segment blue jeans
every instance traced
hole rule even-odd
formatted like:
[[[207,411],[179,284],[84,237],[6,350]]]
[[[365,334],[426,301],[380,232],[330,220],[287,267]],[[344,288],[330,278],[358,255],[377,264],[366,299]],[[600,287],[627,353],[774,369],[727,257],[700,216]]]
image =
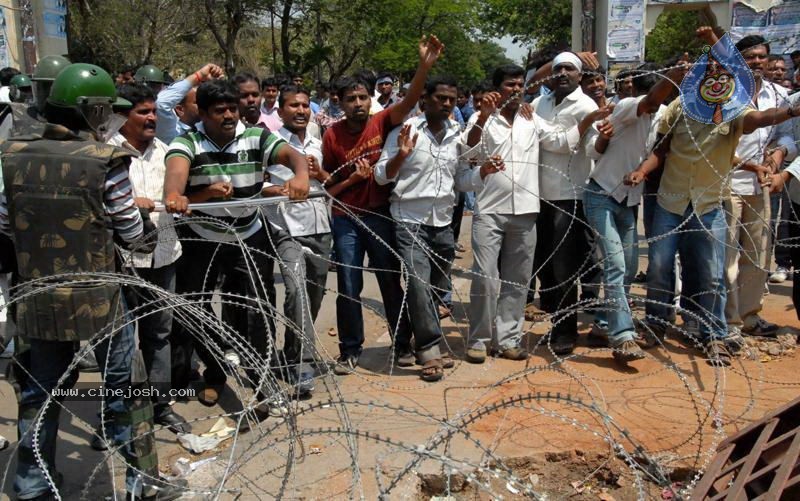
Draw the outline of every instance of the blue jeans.
[[[604,273],[603,280],[605,295],[601,314],[597,317],[608,322],[609,341],[613,347],[634,339],[635,331],[625,289],[631,284],[635,273],[638,254],[635,207],[628,207],[625,201],[619,203],[592,180],[584,192],[584,211],[588,222],[598,235],[598,243],[602,253]]]
[[[338,260],[337,271],[338,293],[336,302],[337,324],[340,343],[339,347],[341,355],[356,356],[360,354],[364,340],[364,323],[360,296],[363,289],[363,270],[365,254],[369,256],[369,264],[375,271],[390,331],[398,348],[407,351],[411,350],[411,331],[408,319],[407,308],[403,308],[403,293],[400,274],[400,261],[394,250],[396,246],[394,222],[386,217],[371,214],[357,218],[339,215],[333,217],[332,227],[334,240],[334,247]]]
[[[711,338],[722,339],[728,336],[725,317],[726,291],[724,275],[726,228],[724,212],[718,207],[703,215],[696,214],[690,204],[682,215],[674,214],[657,204],[653,215],[653,233],[657,237],[650,243],[646,315],[662,322],[667,322],[673,301],[675,276],[674,272],[675,252],[680,254],[683,278],[682,307],[694,314],[684,318],[698,319],[702,341],[707,341]]]
[[[30,339],[30,366],[31,378],[26,378],[21,388],[19,406],[18,433],[22,439],[19,444],[17,470],[13,488],[20,499],[26,499],[50,492],[51,488],[36,460],[34,445],[34,426],[37,414],[71,363],[79,346],[77,342]],[[128,324],[112,336],[109,349],[109,339],[98,345],[94,351],[104,377],[105,388],[123,390],[126,394],[131,383],[131,369],[135,351],[134,325]],[[137,453],[132,440],[132,425],[123,423],[131,408],[131,402],[118,395],[105,398],[105,411],[115,418],[105,428],[106,437],[111,442],[122,445],[120,452],[129,464],[134,463]],[[58,431],[60,407],[55,398],[50,402],[42,419],[37,438],[39,451],[51,477],[55,481],[56,440]],[[130,493],[138,493],[142,488],[142,481],[135,469],[128,465],[126,472],[126,490]],[[77,367],[59,387],[65,389],[73,387],[78,378]]]

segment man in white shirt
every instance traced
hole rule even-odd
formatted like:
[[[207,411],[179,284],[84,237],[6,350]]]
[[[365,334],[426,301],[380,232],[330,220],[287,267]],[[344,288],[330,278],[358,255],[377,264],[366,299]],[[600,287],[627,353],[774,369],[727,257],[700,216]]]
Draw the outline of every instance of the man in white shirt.
[[[528,119],[516,114],[522,102],[525,70],[515,64],[496,68],[492,79],[495,90],[484,96],[478,117],[462,134],[462,141],[470,147],[468,158],[476,156],[482,167],[471,172],[472,187],[476,194],[476,207],[473,215],[472,242],[474,257],[474,274],[470,290],[469,327],[466,360],[472,363],[484,363],[488,350],[497,351],[501,357],[514,360],[525,360],[528,355],[521,342],[525,303],[536,241],[536,222],[539,211],[539,133],[535,117]],[[498,271],[498,258],[503,264]]]
[[[583,63],[575,53],[562,52],[552,61],[552,76],[549,85],[553,92],[537,98],[533,103],[536,115],[545,123],[569,128],[569,134],[563,135],[542,135],[539,172],[543,204],[536,228],[543,237],[537,243],[537,262],[544,263],[538,274],[541,284],[542,309],[555,314],[549,346],[558,355],[570,354],[574,348],[578,335],[576,305],[578,301],[577,282],[589,261],[589,250],[585,233],[588,227],[584,220],[582,199],[584,186],[589,175],[591,163],[585,152],[583,136],[593,121],[604,117],[608,112],[598,112],[598,107],[592,99],[584,94],[580,86]]]
[[[438,347],[443,338],[436,304],[448,291],[446,285],[455,254],[453,230],[451,224],[456,193],[469,184],[472,173],[467,164],[460,162],[460,126],[449,118],[457,97],[457,83],[450,77],[438,77],[427,81],[423,100],[424,114],[410,119],[389,134],[374,172],[376,182],[381,185],[395,183],[390,196],[390,211],[397,224],[396,229],[397,250],[405,264],[407,275],[408,312],[415,338],[414,343],[416,358],[423,366],[420,376],[423,380],[431,382],[440,380],[448,363]],[[397,354],[399,365],[412,365],[413,361],[409,347],[397,347],[407,352]]]
[[[313,392],[316,333],[314,326],[325,293],[332,240],[327,199],[317,198],[301,202],[286,202],[265,207],[264,212],[270,228],[269,237],[279,263],[286,291],[284,313],[288,319],[283,354],[288,371],[288,380],[295,385],[298,395],[307,396]],[[306,131],[311,119],[310,96],[307,90],[291,84],[282,88],[278,101],[278,112],[283,124],[275,133],[297,151],[305,156],[308,161],[311,193],[322,193],[322,184],[329,176],[322,168],[322,141]],[[285,184],[295,175],[287,166],[276,164],[268,167],[267,176],[262,193],[266,196],[286,195]]]
[[[142,84],[120,86],[117,94],[132,103],[133,107],[125,112],[127,120],[117,133],[110,138],[108,143],[138,153],[131,162],[128,173],[137,207],[152,211],[156,202],[161,202],[163,197],[165,172],[165,157],[168,147],[156,137],[156,96],[150,88]],[[164,308],[158,297],[145,288],[136,288],[136,292],[144,308],[138,320],[138,336],[150,384],[159,392],[152,397],[155,423],[167,426],[175,433],[188,433],[192,428],[183,418],[173,411],[169,404],[170,400],[172,357],[170,338],[173,314],[171,308]],[[158,242],[154,252],[145,254],[123,251],[124,266],[132,269],[136,275],[160,288],[170,292],[175,292],[175,263],[181,255],[181,246],[174,228],[173,216],[164,212],[151,212],[151,219],[158,229]]]
[[[682,79],[675,70],[657,83],[655,74],[644,71],[630,74],[635,96],[619,100],[608,121],[595,125],[590,131],[586,147],[587,154],[595,163],[584,192],[584,208],[587,220],[597,235],[604,268],[603,280],[605,295],[601,310],[595,314],[595,326],[606,327],[614,359],[621,364],[645,357],[636,342],[637,335],[626,292],[633,280],[638,262],[637,223],[637,208],[642,196],[643,185],[629,186],[622,184],[621,180],[631,169],[635,169],[648,155],[655,140],[655,126],[664,102],[672,90],[672,82]],[[613,138],[608,135],[613,128]]]
[[[797,154],[797,148],[791,135],[791,122],[787,121],[779,125],[760,128],[749,134],[743,134],[736,149],[736,160],[741,166],[732,172],[730,199],[726,201],[727,236],[726,255],[726,286],[728,290],[725,312],[729,332],[763,336],[775,335],[779,326],[763,319],[759,316],[763,303],[763,284],[767,281],[768,267],[770,204],[769,194],[763,189],[756,173],[745,168],[762,168],[765,175],[768,169],[775,173],[785,160],[791,160]],[[784,89],[764,79],[769,51],[769,45],[761,35],[750,35],[735,44],[753,73],[756,89],[752,104],[753,109],[762,110],[786,106],[788,97]]]

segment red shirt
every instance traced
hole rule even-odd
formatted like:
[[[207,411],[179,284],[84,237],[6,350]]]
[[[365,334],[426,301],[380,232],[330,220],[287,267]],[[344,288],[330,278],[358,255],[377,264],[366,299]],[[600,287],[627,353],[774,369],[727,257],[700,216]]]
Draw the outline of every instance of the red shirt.
[[[323,137],[323,169],[332,174],[343,165],[348,164],[360,157],[364,157],[373,165],[378,161],[386,138],[393,127],[390,110],[386,109],[371,116],[360,133],[353,133],[347,129],[345,120],[341,120],[327,129]],[[358,209],[367,209],[374,212],[388,212],[390,189],[389,185],[379,186],[371,176],[370,178],[347,189],[339,194],[338,200],[350,210],[358,214]],[[338,182],[347,178],[355,169],[352,164],[338,171],[333,182]],[[335,202],[333,209],[333,215],[345,215]]]

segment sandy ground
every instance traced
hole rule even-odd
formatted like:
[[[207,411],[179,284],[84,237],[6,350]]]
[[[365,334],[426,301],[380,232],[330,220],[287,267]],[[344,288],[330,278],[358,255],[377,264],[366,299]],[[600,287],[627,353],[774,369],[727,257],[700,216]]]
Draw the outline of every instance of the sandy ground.
[[[456,305],[454,317],[443,322],[444,333],[458,363],[440,383],[428,384],[418,379],[418,368],[400,368],[389,364],[390,344],[385,325],[373,312],[367,315],[365,348],[357,373],[346,377],[321,376],[312,399],[293,402],[289,418],[270,418],[199,457],[186,452],[168,430],[157,431],[160,461],[165,472],[176,458],[218,458],[187,477],[195,492],[184,497],[319,499],[376,498],[382,490],[389,499],[425,499],[433,495],[464,499],[517,498],[528,490],[546,498],[613,499],[660,498],[665,483],[687,482],[711,460],[717,442],[774,408],[799,397],[797,373],[800,366],[793,350],[774,357],[762,352],[753,360],[738,360],[730,369],[718,370],[707,364],[703,355],[674,336],[625,371],[615,365],[608,349],[589,347],[583,335],[579,349],[568,359],[556,359],[546,346],[547,323],[527,323],[526,343],[534,354],[526,363],[491,358],[481,366],[462,362],[466,321],[462,302]],[[111,492],[104,456],[88,447],[89,427],[97,421],[91,404],[68,404],[75,416],[62,412],[58,469],[65,474],[64,499],[78,498],[94,469],[98,472],[85,493],[90,500]],[[200,432],[207,431],[221,414],[239,409],[233,390],[226,392],[218,407],[207,408],[194,401],[174,406]],[[790,302],[791,281],[771,287],[762,316],[791,330],[800,326]],[[321,349],[331,360],[337,353],[336,338],[327,334],[335,325],[335,302],[328,296],[317,323]],[[0,433],[14,440],[16,409],[13,391],[0,381]],[[14,441],[0,457],[8,469],[3,492],[12,494]],[[371,276],[366,279],[364,298],[369,305],[381,308],[376,284]],[[468,297],[468,274],[456,269],[454,283],[461,298]],[[472,257],[468,250],[455,261],[458,268],[469,269]],[[588,333],[591,316],[580,315],[582,333]],[[460,241],[468,246],[469,217]],[[650,464],[646,474],[628,464]],[[336,288],[335,274],[329,274],[329,287]]]

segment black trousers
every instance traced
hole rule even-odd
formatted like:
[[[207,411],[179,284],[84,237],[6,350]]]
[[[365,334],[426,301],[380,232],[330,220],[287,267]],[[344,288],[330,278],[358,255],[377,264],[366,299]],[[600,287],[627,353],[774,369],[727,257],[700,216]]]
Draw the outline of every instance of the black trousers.
[[[800,270],[800,204],[792,203],[792,212],[791,217],[788,222],[790,241],[790,245],[788,248],[790,252],[791,262],[795,270]],[[792,299],[798,319],[800,319],[800,278],[794,276],[792,290]]]
[[[540,297],[543,310],[549,312],[561,312],[553,317],[553,339],[574,340],[577,336],[577,312],[564,310],[573,310],[578,300],[578,280],[581,270],[585,269],[589,252],[586,237],[582,202],[577,200],[561,200],[559,201],[543,201],[537,223],[538,233],[535,262],[544,264],[538,276],[540,283]]]
[[[223,244],[200,239],[186,227],[178,227],[184,253],[177,263],[176,292],[205,310],[208,314],[202,316],[203,324],[198,316],[186,317],[185,308],[176,310],[171,337],[172,353],[172,379],[174,388],[186,388],[189,384],[192,354],[195,349],[206,367],[203,377],[207,385],[222,386],[226,380],[226,374],[220,362],[225,349],[232,347],[239,353],[243,365],[252,368],[247,371],[253,385],[259,385],[257,366],[266,363],[268,355],[275,361],[274,348],[275,331],[273,319],[276,310],[269,291],[274,289],[272,256],[267,254],[269,247],[266,233],[263,229],[243,241],[244,249],[235,244]],[[221,275],[225,277],[222,289],[223,301],[223,322],[216,320],[210,301]],[[231,327],[239,337],[239,346],[225,335]],[[226,293],[235,294],[240,297],[228,297]]]

